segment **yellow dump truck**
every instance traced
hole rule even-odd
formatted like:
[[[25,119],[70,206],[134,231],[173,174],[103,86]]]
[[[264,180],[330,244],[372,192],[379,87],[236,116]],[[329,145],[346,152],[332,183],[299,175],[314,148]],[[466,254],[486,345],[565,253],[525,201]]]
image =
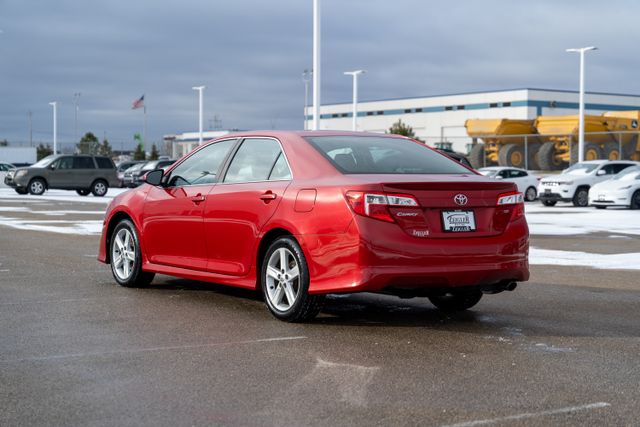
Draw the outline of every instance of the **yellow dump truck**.
[[[600,115],[584,115],[585,129],[584,160],[608,159],[615,160],[620,158],[620,148],[622,147],[623,158],[632,157],[636,151],[637,133],[632,132],[638,128],[639,111],[633,112],[607,112]],[[541,169],[546,170],[562,169],[577,161],[578,155],[578,149],[579,115],[568,115],[566,116],[539,116],[535,121],[534,125],[543,142],[538,152],[536,160]]]
[[[494,119],[470,119],[465,122],[467,134],[474,139],[469,156],[469,160],[475,168],[498,165],[534,169],[538,169],[535,156],[540,146],[540,140],[535,135],[534,120]],[[528,155],[525,162],[525,151]],[[526,145],[524,135],[529,135],[526,139]]]

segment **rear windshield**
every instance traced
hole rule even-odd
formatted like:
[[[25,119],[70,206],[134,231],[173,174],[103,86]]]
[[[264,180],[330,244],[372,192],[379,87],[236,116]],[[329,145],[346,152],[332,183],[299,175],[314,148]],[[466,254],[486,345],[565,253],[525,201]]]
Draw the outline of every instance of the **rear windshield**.
[[[418,143],[402,138],[358,136],[323,136],[305,138],[340,171],[345,174],[450,174],[471,173],[468,169],[456,162]]]

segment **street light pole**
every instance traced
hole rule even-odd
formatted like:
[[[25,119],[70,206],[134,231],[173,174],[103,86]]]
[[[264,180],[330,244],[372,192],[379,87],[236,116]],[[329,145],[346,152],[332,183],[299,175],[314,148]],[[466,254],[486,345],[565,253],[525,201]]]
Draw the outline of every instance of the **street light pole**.
[[[343,73],[346,75],[351,75],[353,79],[353,99],[352,112],[353,116],[352,123],[352,130],[357,132],[357,114],[358,92],[358,76],[362,74],[366,73],[366,70],[357,70],[353,71],[348,71]]]
[[[310,78],[312,74],[312,71],[305,69],[302,74],[302,79],[304,83],[304,91],[305,89],[304,96],[304,127],[303,125],[304,130],[307,130],[307,118],[308,96],[308,89]]]
[[[199,92],[199,145],[202,145],[203,141],[203,90],[207,87],[205,86],[196,86],[191,89],[196,90]]]
[[[75,142],[78,142],[78,108],[79,98],[81,95],[80,91],[76,93],[74,93],[74,97],[75,117],[74,138]]]
[[[580,65],[579,88],[579,130],[578,153],[578,162],[584,161],[584,73],[584,62],[585,52],[593,50],[597,50],[597,47],[592,46],[588,47],[566,49],[567,52],[578,52],[580,55]]]
[[[57,154],[57,103],[58,102],[54,101],[49,103],[53,108],[53,155]]]
[[[320,108],[321,98],[320,94],[321,88],[320,79],[321,75],[320,56],[320,27],[321,23],[320,16],[320,0],[313,0],[313,123],[312,130],[319,130],[320,126]]]

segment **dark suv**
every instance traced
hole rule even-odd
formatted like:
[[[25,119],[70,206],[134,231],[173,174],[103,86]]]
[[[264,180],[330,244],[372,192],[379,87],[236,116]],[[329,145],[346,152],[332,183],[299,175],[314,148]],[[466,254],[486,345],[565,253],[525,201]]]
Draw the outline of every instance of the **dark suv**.
[[[3,182],[14,189],[18,194],[25,194],[42,195],[46,189],[58,189],[75,190],[78,194],[85,196],[91,193],[95,196],[100,197],[106,194],[110,186],[118,186],[119,184],[114,163],[110,158],[101,156],[77,155],[50,155],[29,167],[19,168],[8,173]]]

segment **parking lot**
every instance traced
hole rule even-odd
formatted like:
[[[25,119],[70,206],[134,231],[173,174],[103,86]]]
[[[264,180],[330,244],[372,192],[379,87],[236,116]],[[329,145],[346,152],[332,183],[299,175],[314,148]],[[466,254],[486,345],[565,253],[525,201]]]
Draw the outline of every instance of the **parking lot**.
[[[77,197],[72,192],[50,191],[42,197],[19,196],[6,189],[0,190],[0,322],[0,425],[427,425],[440,426],[517,425],[637,425],[640,339],[640,225],[636,211],[575,208],[566,204],[547,209],[534,202],[526,207],[531,229],[531,280],[511,292],[485,296],[478,306],[465,313],[448,315],[438,311],[425,299],[403,299],[367,294],[330,296],[321,315],[309,324],[289,324],[273,319],[256,293],[158,275],[149,289],[127,289],[115,285],[108,267],[95,261],[102,217],[108,198]]]

